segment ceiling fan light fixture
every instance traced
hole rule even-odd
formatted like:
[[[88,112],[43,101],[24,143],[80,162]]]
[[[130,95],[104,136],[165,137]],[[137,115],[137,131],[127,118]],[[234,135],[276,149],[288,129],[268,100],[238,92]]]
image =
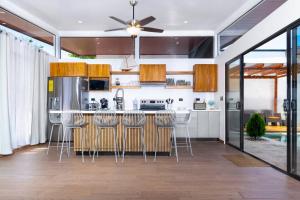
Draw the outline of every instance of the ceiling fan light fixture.
[[[131,26],[127,28],[127,32],[132,36],[136,36],[140,33],[141,29],[141,28],[135,26]]]

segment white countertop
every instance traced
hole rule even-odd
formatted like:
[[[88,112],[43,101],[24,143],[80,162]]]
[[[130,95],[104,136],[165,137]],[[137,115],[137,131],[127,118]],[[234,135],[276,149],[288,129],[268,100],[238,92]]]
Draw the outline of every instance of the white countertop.
[[[75,113],[82,112],[84,114],[93,114],[97,111],[85,110],[81,110],[83,111],[77,110],[68,110],[64,111],[60,110],[49,110],[49,113],[60,113],[64,112],[71,113]],[[213,110],[193,110],[191,111],[200,112],[220,112],[220,110],[215,109]],[[189,110],[173,110],[177,113],[175,114],[185,114],[189,112]],[[145,114],[154,114],[158,111],[146,111],[148,110],[144,111]],[[126,111],[118,111],[120,110],[116,111],[115,110],[116,114],[122,114]]]

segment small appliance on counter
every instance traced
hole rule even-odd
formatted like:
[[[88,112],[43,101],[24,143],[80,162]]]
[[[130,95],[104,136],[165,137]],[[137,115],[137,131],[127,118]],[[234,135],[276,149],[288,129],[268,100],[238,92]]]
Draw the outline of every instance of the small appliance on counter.
[[[140,110],[165,110],[165,101],[163,100],[147,99],[143,99],[141,100],[140,101]]]
[[[138,100],[136,98],[132,101],[133,105],[133,110],[138,110]]]
[[[108,109],[108,100],[106,98],[102,98],[101,100],[100,98],[100,108],[103,109]]]
[[[193,109],[196,110],[206,110],[206,103],[204,99],[202,103],[200,100],[200,98],[195,98],[193,105]]]
[[[60,110],[61,105],[60,104],[60,97],[51,97],[49,98],[50,100],[50,104],[49,109],[52,110]]]
[[[174,101],[174,99],[168,98],[166,101],[167,105],[167,109],[170,110],[172,110],[172,105]]]
[[[186,110],[186,109],[183,98],[179,98],[178,101],[178,105],[177,110]]]
[[[99,109],[100,105],[95,99],[96,98],[91,98],[91,103],[89,103],[89,110],[95,111]]]
[[[115,109],[118,110],[125,110],[124,94],[124,89],[120,88],[118,89],[117,90],[115,96],[113,99],[115,103]],[[122,94],[119,94],[120,93]]]

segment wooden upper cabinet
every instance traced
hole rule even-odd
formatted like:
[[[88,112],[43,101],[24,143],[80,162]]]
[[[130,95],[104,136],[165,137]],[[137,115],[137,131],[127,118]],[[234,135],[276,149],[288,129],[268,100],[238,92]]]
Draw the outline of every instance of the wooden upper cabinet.
[[[148,83],[146,82],[152,83],[150,82],[157,83],[165,83],[166,81],[166,65],[164,64],[141,64],[140,67],[140,82],[143,83]]]
[[[196,64],[193,69],[194,73],[194,78],[193,91],[196,92],[216,92],[217,90],[217,65],[215,64]]]
[[[86,77],[87,75],[87,67],[86,63],[78,62],[59,62],[55,63],[51,63],[50,66],[50,76],[53,77]]]
[[[88,77],[95,77],[104,78],[108,78],[110,77],[111,65],[107,64],[88,64]]]

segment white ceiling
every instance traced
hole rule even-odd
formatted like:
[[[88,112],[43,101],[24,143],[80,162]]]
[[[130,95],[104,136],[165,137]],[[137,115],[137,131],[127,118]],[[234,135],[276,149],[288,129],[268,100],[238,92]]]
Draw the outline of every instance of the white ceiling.
[[[122,27],[122,25],[109,18],[109,16],[114,16],[127,21],[132,18],[132,11],[128,0],[10,0],[10,2],[23,9],[60,31],[99,31],[112,28]],[[157,19],[148,26],[170,30],[215,30],[236,11],[251,0],[165,0],[139,0],[136,9],[136,18],[141,19],[152,15]],[[79,25],[78,20],[84,21]],[[187,25],[183,21],[188,21]]]

